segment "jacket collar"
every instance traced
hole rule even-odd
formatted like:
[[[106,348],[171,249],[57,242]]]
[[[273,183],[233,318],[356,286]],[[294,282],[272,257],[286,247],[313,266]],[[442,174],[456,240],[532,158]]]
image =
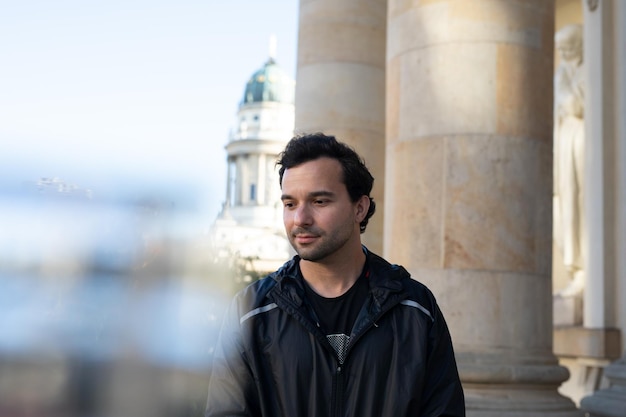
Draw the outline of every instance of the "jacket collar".
[[[377,303],[382,306],[389,302],[395,303],[406,297],[402,280],[410,277],[409,273],[401,266],[392,264],[381,257],[371,252],[363,245],[364,252],[366,255],[366,264],[370,270],[369,278],[370,288],[370,292],[374,297]],[[274,280],[276,284],[268,296],[274,293],[283,297],[287,297],[299,307],[303,302],[304,296],[304,284],[302,276],[299,272],[299,267],[300,257],[297,255],[287,262],[277,271],[269,276]]]

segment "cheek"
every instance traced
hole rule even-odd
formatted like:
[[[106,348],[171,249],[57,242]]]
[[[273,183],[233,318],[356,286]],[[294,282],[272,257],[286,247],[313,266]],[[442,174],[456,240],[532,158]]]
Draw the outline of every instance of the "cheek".
[[[287,227],[291,226],[294,222],[294,212],[286,209],[284,209],[283,212],[283,224]]]

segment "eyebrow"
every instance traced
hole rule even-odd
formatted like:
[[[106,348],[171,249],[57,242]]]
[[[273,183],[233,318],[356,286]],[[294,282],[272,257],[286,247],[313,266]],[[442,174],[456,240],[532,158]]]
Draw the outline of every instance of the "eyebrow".
[[[330,191],[325,191],[321,190],[323,191],[318,191],[312,192],[307,195],[308,198],[325,197],[334,197],[335,195],[336,194]],[[287,194],[283,194],[281,197],[282,202],[283,201],[285,200],[289,200],[293,199],[293,196]]]

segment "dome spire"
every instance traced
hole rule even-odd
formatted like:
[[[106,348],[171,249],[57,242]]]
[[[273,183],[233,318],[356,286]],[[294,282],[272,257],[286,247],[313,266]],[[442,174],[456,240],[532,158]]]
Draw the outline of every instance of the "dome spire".
[[[269,58],[265,64],[251,76],[246,85],[242,104],[264,102],[268,101],[288,103],[293,104],[294,89],[295,81],[283,70],[277,65],[275,60],[276,50],[276,35],[271,35],[269,45]]]
[[[275,34],[271,34],[269,40],[269,58],[272,62],[276,60],[277,46],[277,39]]]

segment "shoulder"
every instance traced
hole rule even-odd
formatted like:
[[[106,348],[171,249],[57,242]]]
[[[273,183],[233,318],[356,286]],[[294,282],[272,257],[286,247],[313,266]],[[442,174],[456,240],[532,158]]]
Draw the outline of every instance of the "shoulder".
[[[368,260],[374,278],[379,286],[389,288],[404,294],[401,303],[407,305],[418,308],[428,315],[433,319],[437,314],[438,309],[436,300],[433,294],[427,286],[411,277],[410,273],[402,265],[393,264],[381,257],[368,251]]]
[[[261,307],[270,302],[267,296],[285,277],[293,274],[296,268],[297,260],[294,258],[287,262],[280,268],[276,271],[250,284],[235,294],[233,301],[238,307],[241,316],[245,312],[255,308]]]
[[[407,299],[402,302],[405,305],[416,308],[424,313],[434,322],[439,313],[439,309],[435,297],[428,287],[413,278],[409,278],[404,281],[405,290],[408,295]]]
[[[402,266],[397,264],[393,264],[381,257],[371,252],[367,252],[367,257],[371,271],[381,282],[387,282],[387,285],[391,285],[400,286],[412,294],[429,296],[433,295],[426,286],[420,282],[412,278],[409,272]]]

